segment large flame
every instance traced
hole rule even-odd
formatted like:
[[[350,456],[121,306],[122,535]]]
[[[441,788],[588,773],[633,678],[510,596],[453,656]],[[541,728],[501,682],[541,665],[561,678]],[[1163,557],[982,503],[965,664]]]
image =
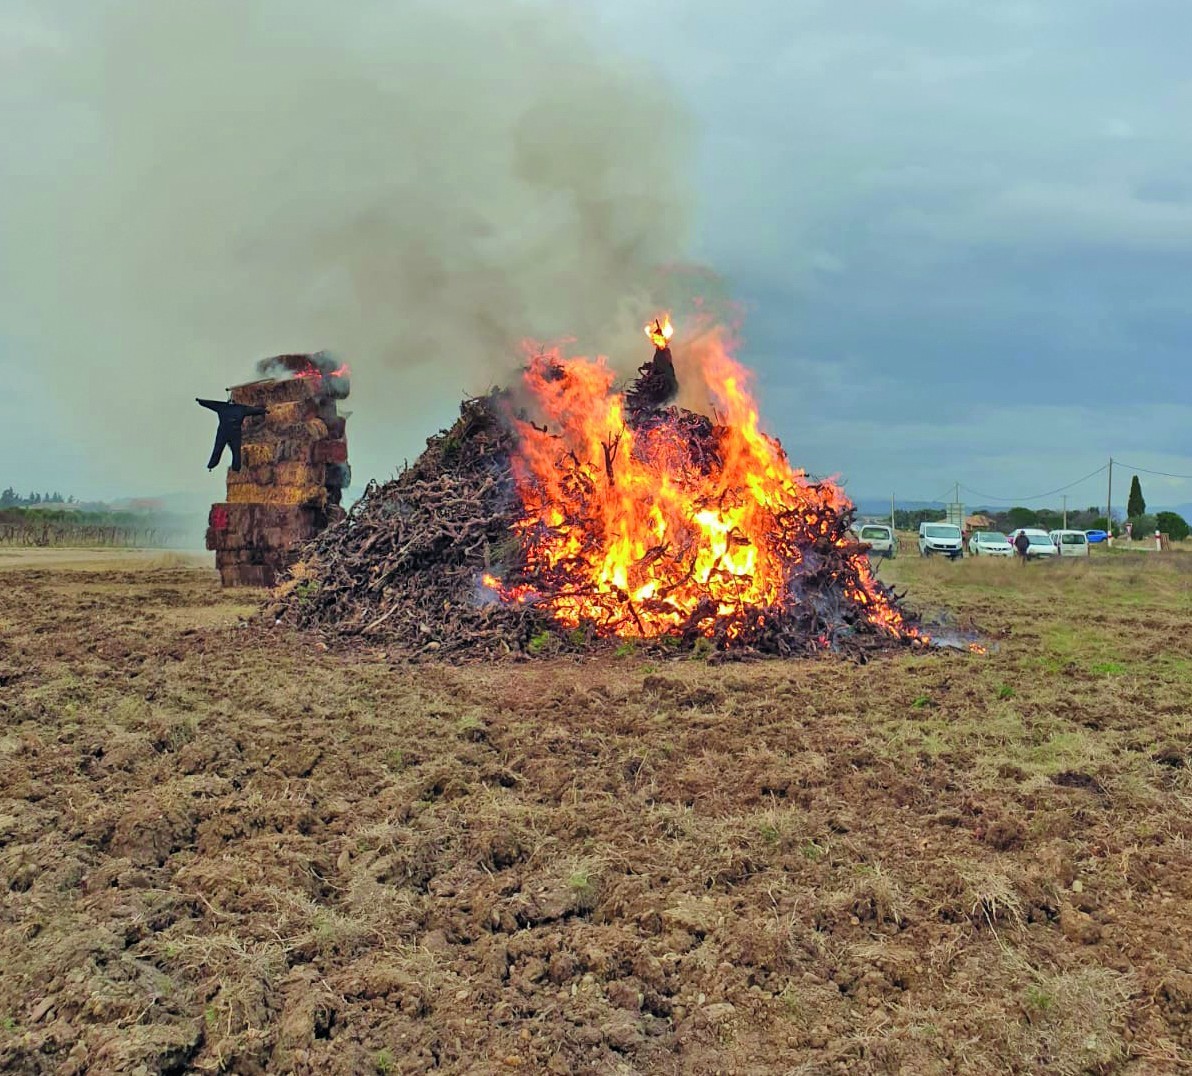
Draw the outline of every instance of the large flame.
[[[673,326],[668,315],[664,315],[661,319],[657,319],[652,323],[645,326],[645,333],[659,349],[666,347],[674,332]]]
[[[544,422],[515,419],[520,448],[512,466],[525,513],[517,525],[525,569],[507,582],[488,575],[484,581],[506,600],[537,603],[565,627],[591,623],[599,634],[650,637],[691,630],[732,640],[771,611],[797,601],[798,580],[806,558],[821,557],[825,547],[847,546],[845,594],[871,623],[896,635],[913,633],[872,573],[865,553],[850,540],[842,522],[852,505],[833,482],[813,482],[790,465],[779,442],[762,432],[757,408],[746,389],[747,373],[729,354],[720,333],[706,334],[699,359],[718,419],[714,428],[708,421],[697,440],[690,424],[707,420],[675,408],[657,412],[655,421],[627,425],[624,397],[614,389],[614,375],[602,359],[563,358],[556,349],[530,358],[523,379]],[[657,347],[666,346],[673,331],[668,318],[645,327]],[[711,459],[696,450],[697,442],[714,448]]]

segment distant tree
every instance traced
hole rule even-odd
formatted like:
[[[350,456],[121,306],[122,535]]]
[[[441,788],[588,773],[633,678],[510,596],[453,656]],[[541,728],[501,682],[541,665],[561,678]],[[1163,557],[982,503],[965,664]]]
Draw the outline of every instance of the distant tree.
[[[19,496],[12,487],[7,487],[0,495],[0,507],[11,507],[17,505],[20,499]]]
[[[1038,523],[1038,515],[1035,511],[1025,507],[1018,506],[1010,509],[1006,514],[1007,524],[1012,529],[1032,527]]]
[[[1167,535],[1174,541],[1181,541],[1187,538],[1192,529],[1182,516],[1177,513],[1168,511],[1163,511],[1156,514],[1156,525],[1158,530]]]
[[[917,531],[921,522],[934,522],[943,520],[946,514],[942,509],[918,509],[914,510],[896,509],[895,514],[895,529]]]
[[[1036,514],[1036,524],[1040,527],[1048,530],[1057,529],[1063,524],[1063,517],[1061,513],[1051,509],[1040,509]]]
[[[1139,519],[1146,513],[1146,503],[1142,493],[1140,482],[1138,476],[1134,475],[1132,480],[1128,497],[1127,510],[1127,518],[1133,520]]]

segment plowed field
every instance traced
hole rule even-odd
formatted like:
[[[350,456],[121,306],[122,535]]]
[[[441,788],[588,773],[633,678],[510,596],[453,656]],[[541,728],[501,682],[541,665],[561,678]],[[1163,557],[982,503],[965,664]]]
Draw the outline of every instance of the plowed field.
[[[990,653],[903,654],[857,666],[837,659],[724,664],[626,654],[475,665],[408,664],[378,651],[339,652],[247,618],[264,595],[221,591],[213,572],[179,560],[0,557],[0,811],[0,1070],[5,1072],[590,1073],[1150,1073],[1187,1070],[1192,1043],[1192,555],[1104,555],[1079,566],[893,561],[881,573],[910,587],[910,603],[980,629]]]

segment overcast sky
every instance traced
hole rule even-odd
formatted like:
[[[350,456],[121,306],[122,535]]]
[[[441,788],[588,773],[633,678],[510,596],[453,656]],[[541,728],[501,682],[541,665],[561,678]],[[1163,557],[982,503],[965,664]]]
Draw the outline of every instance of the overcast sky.
[[[856,498],[936,499],[958,481],[971,490],[1015,501],[1062,485],[1099,467],[1109,456],[1158,471],[1192,474],[1192,372],[1186,351],[1192,334],[1192,79],[1187,60],[1192,14],[1188,0],[775,0],[738,5],[700,0],[573,0],[592,49],[622,58],[673,94],[685,133],[674,149],[691,199],[680,247],[659,256],[707,263],[745,306],[743,360],[756,370],[764,415],[795,463],[815,473],[840,475]],[[0,484],[147,495],[163,477],[151,468],[102,460],[76,431],[28,328],[0,323],[0,359],[7,391],[0,396]],[[433,400],[376,399],[360,384],[352,404],[369,435],[351,451],[357,476],[386,475],[450,416],[456,386],[440,386]],[[0,61],[29,58],[71,20],[68,4],[52,20],[14,2],[0,13]],[[0,104],[3,124],[37,127],[43,103],[10,84]],[[186,411],[196,475],[170,474],[171,488],[204,490],[205,425]],[[1192,502],[1192,481],[1142,475],[1151,504]],[[189,370],[177,370],[177,398],[145,401],[152,408],[184,408],[210,388]],[[1103,474],[1069,491],[1070,503],[1104,503]],[[21,264],[22,250],[0,252],[8,273]]]

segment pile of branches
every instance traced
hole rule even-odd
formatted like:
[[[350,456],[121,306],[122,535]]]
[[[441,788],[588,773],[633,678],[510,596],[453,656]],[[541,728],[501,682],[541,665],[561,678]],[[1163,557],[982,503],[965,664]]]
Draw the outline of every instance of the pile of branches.
[[[271,613],[285,622],[335,638],[353,637],[396,647],[410,655],[486,657],[584,648],[597,641],[596,628],[569,630],[532,603],[502,602],[481,580],[488,573],[541,594],[560,593],[570,586],[566,563],[550,568],[530,562],[514,525],[525,513],[515,485],[512,457],[517,446],[504,393],[497,392],[463,402],[457,423],[428,440],[426,451],[396,478],[383,484],[371,483],[356,506],[305,546],[290,578],[276,591]],[[713,607],[697,609],[670,638],[646,641],[650,647],[702,647],[722,657],[810,654],[828,649],[864,659],[867,652],[899,645],[896,639],[873,627],[866,618],[858,567],[864,560],[863,548],[847,538],[853,510],[838,513],[825,499],[816,517],[794,512],[780,524],[792,567],[787,594],[780,606],[740,608],[735,615],[715,617],[711,638],[705,633]],[[706,473],[721,464],[718,428],[705,417],[673,406],[641,411],[629,420],[644,433],[642,449],[649,452],[650,431],[660,427],[682,434],[693,463]]]
[[[519,542],[511,527],[522,513],[509,459],[514,443],[499,392],[465,401],[456,424],[428,440],[426,451],[396,478],[381,485],[373,481],[345,518],[326,529],[304,549],[287,582],[278,590],[273,615],[304,629],[395,644],[410,653],[443,654],[460,651],[493,656],[524,650],[544,620],[529,607],[503,605],[479,582],[484,571],[496,570],[516,556]]]

